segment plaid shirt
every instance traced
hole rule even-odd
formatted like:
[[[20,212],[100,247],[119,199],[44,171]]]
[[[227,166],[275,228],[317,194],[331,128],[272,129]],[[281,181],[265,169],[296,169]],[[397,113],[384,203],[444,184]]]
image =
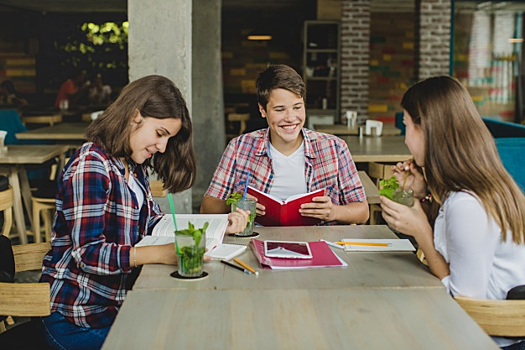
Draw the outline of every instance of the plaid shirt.
[[[308,192],[324,188],[334,204],[339,205],[345,205],[354,202],[361,202],[367,199],[350,152],[345,142],[334,136],[313,131],[303,128],[305,161],[305,177]],[[230,141],[217,167],[206,194],[225,201],[228,195],[234,192],[243,192],[248,170],[251,172],[249,185],[268,194],[272,187],[274,176],[271,159],[268,152],[269,138],[269,128],[244,134]]]
[[[137,183],[144,193],[144,205],[139,209],[137,198],[127,185],[124,165],[120,159],[110,156],[94,143],[85,143],[72,158],[60,176],[56,202],[56,213],[53,228],[52,250],[45,256],[41,281],[51,283],[51,312],[58,312],[79,327],[99,328],[111,325],[126,295],[127,289],[127,280],[132,270],[129,254],[132,247],[146,234],[150,234],[153,227],[162,216],[159,206],[153,201],[146,168],[140,165],[130,163],[130,175],[135,177]]]

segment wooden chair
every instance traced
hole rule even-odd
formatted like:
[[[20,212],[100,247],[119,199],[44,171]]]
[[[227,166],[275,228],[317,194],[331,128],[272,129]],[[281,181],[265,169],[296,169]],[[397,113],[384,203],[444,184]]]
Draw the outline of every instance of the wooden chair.
[[[490,300],[470,298],[457,295],[454,299],[485,332],[491,336],[514,337],[525,337],[525,300]]]
[[[48,283],[2,283],[0,285],[0,315],[5,316],[30,317],[40,317],[50,315],[50,287]],[[14,245],[13,249],[15,264],[15,273],[19,272],[35,270],[41,270],[44,255],[51,249],[50,243],[41,243],[18,245]],[[3,323],[0,327],[0,334],[2,331]]]
[[[4,222],[1,234],[7,237],[9,237],[10,232],[12,227],[12,220],[13,216],[12,211],[14,198],[13,189],[10,185],[8,189],[0,192],[0,211],[3,212],[3,218]]]
[[[59,123],[62,122],[62,115],[60,114],[54,114],[56,115],[52,115],[30,116],[23,116],[21,121],[25,124],[48,124],[52,127],[55,123]]]
[[[240,135],[243,134],[246,129],[248,120],[250,119],[250,114],[248,113],[228,113],[227,118],[228,123],[227,140],[231,140],[230,139]],[[230,132],[235,129],[234,128],[234,123],[240,123],[239,130],[239,132],[235,134],[235,133]]]

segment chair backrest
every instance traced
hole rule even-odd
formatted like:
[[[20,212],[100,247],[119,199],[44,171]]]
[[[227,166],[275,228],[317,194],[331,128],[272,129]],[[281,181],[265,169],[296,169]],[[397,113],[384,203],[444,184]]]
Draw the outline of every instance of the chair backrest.
[[[10,185],[7,190],[0,191],[0,211],[4,211],[4,222],[3,227],[0,233],[8,238],[11,230],[12,224],[12,211],[14,196],[13,188]]]
[[[240,134],[244,133],[247,124],[246,124],[250,118],[250,114],[248,113],[229,113],[227,116],[228,122],[240,122],[239,134]]]
[[[456,295],[455,300],[486,333],[491,336],[516,337],[521,337],[525,336],[525,300],[491,300],[470,298]]]
[[[482,119],[494,138],[522,137],[525,137],[525,125],[497,120],[486,117],[483,117]]]
[[[0,315],[9,316],[29,317],[46,316],[50,314],[50,287],[48,283],[0,283]],[[33,270],[40,270],[42,266],[43,257],[50,249],[50,243],[44,243],[17,245],[12,246],[15,260],[15,272],[19,272]]]
[[[515,138],[496,138],[495,141],[499,154],[503,164],[507,170],[525,193],[525,167],[522,162],[525,154],[525,137],[517,137]]]

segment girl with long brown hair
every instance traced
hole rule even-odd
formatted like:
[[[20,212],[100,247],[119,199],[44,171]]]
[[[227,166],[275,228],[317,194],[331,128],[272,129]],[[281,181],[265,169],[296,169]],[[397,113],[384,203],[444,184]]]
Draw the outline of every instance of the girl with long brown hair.
[[[381,197],[384,220],[393,228],[414,237],[426,257],[431,272],[440,279],[451,294],[484,299],[505,299],[507,292],[515,286],[525,284],[525,195],[505,169],[499,157],[494,140],[477,111],[467,90],[455,79],[448,76],[428,78],[412,86],[403,96],[402,103],[406,133],[405,141],[414,158],[413,162],[400,163],[393,167],[399,182],[403,183],[406,175],[406,186],[413,189],[416,197],[425,202],[416,201],[411,208]],[[511,346],[518,341],[514,339],[495,338],[499,346]],[[423,207],[428,205],[429,193],[432,198],[433,210],[428,210],[428,218]]]
[[[139,266],[147,263],[176,264],[176,254],[173,244],[135,247],[137,243],[150,232],[162,217],[159,205],[154,202],[149,184],[148,166],[154,170],[170,192],[179,192],[191,187],[195,180],[195,159],[192,141],[192,124],[186,104],[180,92],[170,80],[161,76],[153,75],[136,80],[125,87],[119,97],[88,128],[86,134],[88,141],[78,149],[61,173],[56,200],[56,211],[50,252],[45,256],[41,281],[49,282],[51,287],[51,315],[42,319],[46,341],[53,349],[100,349],[130,286]],[[230,221],[227,232],[241,232],[247,224],[248,212],[240,211],[229,215]]]

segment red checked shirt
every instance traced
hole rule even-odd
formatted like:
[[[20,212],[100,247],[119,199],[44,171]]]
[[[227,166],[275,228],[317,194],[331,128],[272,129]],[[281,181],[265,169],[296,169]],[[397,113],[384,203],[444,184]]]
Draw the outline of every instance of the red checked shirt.
[[[56,212],[53,228],[52,250],[44,257],[42,281],[51,283],[51,312],[58,312],[80,327],[101,328],[112,324],[120,306],[125,298],[127,290],[126,284],[132,268],[129,256],[130,250],[145,234],[149,234],[162,215],[159,206],[153,201],[146,168],[132,163],[130,167],[130,176],[134,176],[139,187],[144,193],[144,203],[140,209],[135,194],[128,186],[125,176],[125,168],[121,160],[110,156],[94,143],[85,143],[72,158],[60,176],[56,202]]]
[[[305,160],[305,178],[308,192],[324,188],[334,204],[339,205],[345,205],[354,202],[361,202],[366,200],[366,196],[350,153],[345,142],[335,136],[316,132],[303,128]],[[230,141],[217,167],[206,194],[225,201],[228,195],[234,192],[242,192],[248,171],[251,171],[249,185],[268,194],[272,187],[274,176],[271,159],[268,152],[269,138],[269,128],[244,134]]]

